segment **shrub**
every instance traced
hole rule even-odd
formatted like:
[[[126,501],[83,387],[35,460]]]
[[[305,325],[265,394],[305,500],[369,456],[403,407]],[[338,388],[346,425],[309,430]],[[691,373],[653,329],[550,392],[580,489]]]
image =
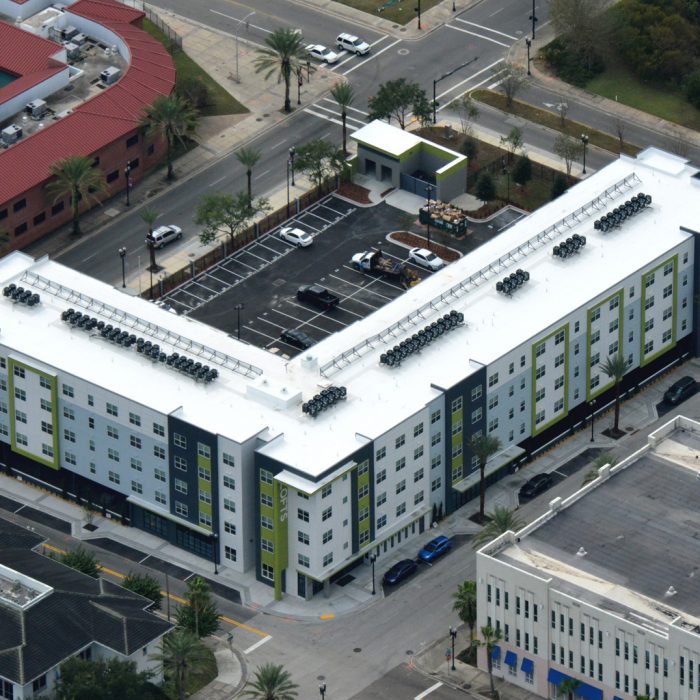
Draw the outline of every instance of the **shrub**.
[[[496,194],[496,189],[492,177],[487,173],[482,173],[479,177],[477,181],[475,194],[478,199],[485,203],[495,198]]]
[[[211,95],[208,87],[201,78],[193,76],[184,76],[177,79],[176,86],[176,91],[177,95],[188,101],[193,106],[199,110],[203,109],[211,104]]]
[[[605,63],[599,55],[594,53],[592,58],[581,56],[568,47],[566,37],[558,37],[540,50],[540,55],[554,71],[559,78],[579,87],[583,87],[593,78],[604,71]]]
[[[532,179],[532,163],[527,155],[522,155],[517,161],[512,173],[514,181],[519,184],[524,185]]]
[[[568,189],[568,185],[566,177],[560,173],[556,175],[556,176],[553,182],[551,193],[552,199],[555,199],[563,194]]]
[[[688,101],[697,108],[700,109],[700,69],[696,69],[687,78],[685,86],[685,94]]]

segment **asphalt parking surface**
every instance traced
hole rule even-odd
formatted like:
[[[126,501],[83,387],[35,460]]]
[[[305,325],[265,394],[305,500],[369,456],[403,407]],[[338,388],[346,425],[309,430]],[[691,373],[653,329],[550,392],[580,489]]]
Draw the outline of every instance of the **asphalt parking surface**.
[[[387,241],[386,236],[390,231],[402,228],[402,212],[383,204],[370,208],[361,208],[331,195],[287,223],[307,231],[314,236],[314,244],[306,248],[296,248],[280,239],[278,230],[271,232],[198,278],[168,295],[164,301],[181,313],[185,313],[234,336],[238,336],[238,315],[235,306],[240,304],[240,340],[289,356],[299,354],[298,349],[280,340],[280,334],[284,329],[299,328],[317,342],[364,317],[403,294],[404,289],[397,281],[380,275],[362,273],[352,268],[350,260],[355,253],[380,247],[385,255],[402,262],[407,262],[408,249]],[[324,312],[296,300],[298,286],[312,283],[321,284],[341,299],[339,306]],[[421,279],[428,275],[428,271],[408,263]]]

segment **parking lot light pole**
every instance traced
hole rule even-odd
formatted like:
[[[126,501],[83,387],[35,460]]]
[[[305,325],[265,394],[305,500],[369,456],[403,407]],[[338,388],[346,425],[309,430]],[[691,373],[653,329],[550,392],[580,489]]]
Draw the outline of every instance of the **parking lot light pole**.
[[[430,226],[430,217],[431,219],[430,210],[430,206],[433,186],[429,184],[425,187],[427,195],[427,246],[429,251],[431,249]]]
[[[124,171],[126,182],[126,206],[130,206],[130,199],[131,181],[130,177],[131,169],[131,162],[132,161],[128,160]]]
[[[376,595],[375,580],[375,568],[376,556],[377,555],[373,554],[370,556],[370,560],[372,567],[372,595]]]
[[[451,637],[452,653],[451,657],[452,661],[451,670],[456,670],[455,661],[455,642],[457,634],[457,630],[450,625],[449,632]]]
[[[291,168],[291,185],[295,187],[294,170],[294,160],[296,152],[295,147],[293,146],[289,148],[289,157]]]
[[[581,141],[583,145],[583,165],[582,174],[586,174],[586,151],[589,140],[589,136],[585,133],[581,135]]]
[[[125,278],[125,259],[127,252],[126,247],[122,247],[118,250],[121,259],[122,269],[122,283],[123,281],[122,287],[124,288],[126,287]]]
[[[233,306],[234,310],[237,312],[237,339],[240,340],[240,316],[241,312],[244,308],[244,304],[243,303],[239,303]]]

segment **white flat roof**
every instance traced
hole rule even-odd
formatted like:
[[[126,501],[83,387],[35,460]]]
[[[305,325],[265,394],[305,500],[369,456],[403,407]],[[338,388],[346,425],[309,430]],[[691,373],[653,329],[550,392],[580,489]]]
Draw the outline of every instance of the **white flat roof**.
[[[331,336],[290,361],[238,341],[198,321],[176,315],[46,259],[35,262],[19,252],[0,260],[0,286],[12,282],[29,286],[19,278],[26,269],[260,368],[263,377],[253,380],[222,368],[216,381],[206,386],[140,355],[65,324],[60,318],[61,311],[80,306],[37,288],[43,301],[32,309],[0,298],[0,344],[165,413],[178,410],[178,417],[240,443],[260,433],[274,439],[263,451],[313,478],[418,411],[441,392],[433,386],[449,388],[476,370],[477,363],[489,364],[620,282],[690,237],[679,227],[700,228],[700,180],[691,178],[696,170],[677,157],[649,148],[636,159],[622,157],[472,252],[426,280],[368,317]],[[593,230],[594,215],[504,268],[465,294],[454,298],[406,332],[398,332],[387,346],[381,343],[326,379],[318,369],[362,341],[378,333],[505,255],[633,173],[640,181],[603,209],[607,212],[641,190],[653,196],[653,205],[625,222],[623,226],[605,235]],[[393,370],[379,365],[379,354],[452,308],[465,313],[465,325],[452,331]],[[313,419],[303,414],[298,403],[283,407],[278,398],[300,393],[306,402],[326,383],[347,386],[348,397]],[[586,236],[588,244],[574,259],[560,260],[551,256],[552,245],[576,232]],[[510,298],[495,291],[495,282],[520,266],[531,274],[530,280]],[[270,403],[251,398],[246,389],[251,384],[270,395]],[[161,341],[162,348],[206,361]]]
[[[398,157],[413,147],[423,142],[422,138],[412,133],[393,126],[381,120],[375,120],[351,134],[351,138],[363,144],[381,151]]]

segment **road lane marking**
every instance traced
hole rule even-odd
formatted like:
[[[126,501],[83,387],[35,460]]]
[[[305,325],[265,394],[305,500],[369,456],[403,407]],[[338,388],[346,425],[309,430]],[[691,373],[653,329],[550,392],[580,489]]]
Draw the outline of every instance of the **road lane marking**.
[[[349,106],[345,109],[357,112],[365,116],[369,116],[369,113],[365,111]],[[327,97],[326,97],[321,98],[325,101],[329,102],[339,107],[339,103],[332,99]]]
[[[265,637],[244,650],[243,654],[248,654],[250,653],[267,642],[272,638],[270,635],[265,636]]]
[[[304,112],[312,115],[317,117],[342,126],[342,122],[340,119],[336,119],[312,110],[308,108],[304,108]],[[353,131],[360,128],[350,124],[347,124],[347,129]]]
[[[497,40],[465,29],[451,25],[447,24],[446,27],[451,29],[465,33],[499,45],[508,48],[512,45]]]
[[[210,183],[209,186],[213,186],[226,179],[227,176],[223,176],[218,179]]]
[[[421,700],[439,688],[444,684],[441,682],[437,682],[426,690],[415,697],[414,700]]]
[[[211,9],[209,10],[213,13],[234,20],[240,24],[243,20],[227,14]],[[269,34],[274,33],[270,30],[248,22],[246,22],[247,27],[251,27],[259,30]]]
[[[263,177],[271,171],[269,168],[268,170],[264,171],[258,175],[254,178],[252,178],[256,181]]]
[[[460,18],[456,18],[456,21],[458,21],[486,31],[494,33],[510,39],[517,42],[517,37],[507,34],[491,28],[468,21]]]
[[[336,616],[332,613],[326,613],[328,614],[323,614],[319,616],[321,620],[334,619],[335,617]]]
[[[472,80],[481,74],[491,69],[498,64],[506,60],[502,58],[497,60],[461,81],[452,87],[437,95],[437,99],[439,100],[446,95],[459,88],[466,83]],[[494,78],[491,76],[478,85],[480,85]],[[448,105],[444,105],[439,108],[440,109]],[[469,89],[475,89],[474,87]]]
[[[403,40],[399,39],[377,52],[372,54],[369,58],[358,64],[344,72],[343,75],[345,76],[377,57],[389,49],[401,42]]]

